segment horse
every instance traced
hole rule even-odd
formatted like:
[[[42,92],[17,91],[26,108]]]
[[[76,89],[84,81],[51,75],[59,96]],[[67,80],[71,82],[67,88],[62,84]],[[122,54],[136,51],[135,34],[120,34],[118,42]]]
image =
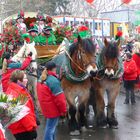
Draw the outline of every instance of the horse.
[[[92,39],[87,38],[85,39],[81,39],[79,35],[78,37],[78,41],[67,47],[64,51],[64,52],[59,55],[54,57],[52,60],[56,63],[57,67],[57,72],[59,75],[61,80],[61,84],[65,94],[67,100],[68,108],[68,118],[70,131],[70,135],[80,135],[80,130],[86,126],[86,109],[89,97],[89,90],[91,86],[90,77],[91,74],[96,74],[97,70],[97,68],[95,58],[96,45],[93,43]]]
[[[123,73],[123,69],[122,62],[119,51],[120,41],[120,40],[116,42],[117,41],[107,41],[107,39],[105,39],[104,42],[105,45],[99,54],[98,54],[96,63],[98,68],[98,72],[96,76],[91,79],[92,87],[91,89],[92,103],[95,115],[96,121],[96,125],[102,128],[106,128],[107,126],[108,125],[113,128],[117,128],[118,124],[118,122],[115,116],[115,102],[118,95],[120,91],[120,78]],[[104,97],[105,91],[107,94],[108,103],[107,108],[107,116],[106,118],[105,111],[105,104]]]
[[[39,103],[38,105],[37,94],[36,90],[37,78],[37,64],[36,60],[37,56],[37,52],[35,48],[35,44],[34,40],[32,43],[26,43],[26,41],[24,41],[24,44],[18,52],[18,53],[11,58],[12,61],[16,62],[20,62],[22,63],[26,57],[27,57],[30,52],[32,52],[32,60],[29,66],[26,71],[28,80],[28,89],[34,96],[35,100],[37,104],[38,107]]]

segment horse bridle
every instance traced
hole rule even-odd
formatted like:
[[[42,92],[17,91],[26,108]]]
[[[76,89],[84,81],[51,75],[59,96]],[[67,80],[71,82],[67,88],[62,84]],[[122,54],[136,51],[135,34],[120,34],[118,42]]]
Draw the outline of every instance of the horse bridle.
[[[87,71],[85,69],[81,68],[81,66],[73,60],[73,59],[70,55],[66,49],[65,52],[68,57],[71,61],[77,68],[85,73]],[[93,61],[89,63],[85,66],[85,67],[91,64],[96,64],[95,60],[93,63]],[[82,61],[83,63],[83,58]]]

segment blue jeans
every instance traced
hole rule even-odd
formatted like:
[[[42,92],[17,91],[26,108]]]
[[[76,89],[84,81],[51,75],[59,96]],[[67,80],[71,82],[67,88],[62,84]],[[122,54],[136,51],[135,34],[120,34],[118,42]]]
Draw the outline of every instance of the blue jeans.
[[[56,130],[57,124],[58,126],[59,117],[55,118],[53,118],[47,119],[46,125],[45,132],[44,140],[55,140]]]

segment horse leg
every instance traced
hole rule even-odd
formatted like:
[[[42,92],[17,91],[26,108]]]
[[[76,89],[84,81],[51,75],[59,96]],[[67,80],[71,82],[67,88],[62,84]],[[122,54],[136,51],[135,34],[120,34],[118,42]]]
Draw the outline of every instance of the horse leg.
[[[37,78],[29,75],[27,75],[27,76],[29,80],[28,79],[29,82],[28,89],[30,92],[32,96],[35,108],[36,119],[37,125],[40,125],[39,116],[40,107],[39,102],[37,96],[36,86],[37,82]]]
[[[104,97],[104,91],[101,87],[100,89],[98,89],[94,92],[96,92],[96,112],[97,110],[96,114],[97,112],[96,116],[96,120],[97,126],[101,127],[102,128],[106,128],[107,124],[107,122],[104,111],[105,106]]]
[[[70,116],[69,123],[70,135],[75,136],[76,135],[80,135],[79,127],[78,123],[76,119],[76,111],[77,113],[76,107],[72,106],[70,106],[69,109],[69,114]]]
[[[109,91],[107,91],[108,98],[108,102],[107,115],[107,123],[108,123],[110,127],[115,128],[117,128],[118,124],[118,122],[115,116],[114,110],[115,108],[115,104],[116,98],[119,93],[119,92],[118,88],[119,89],[117,86],[117,90],[113,89]]]
[[[79,128],[83,131],[87,130],[86,129],[86,126],[87,122],[85,114],[86,107],[85,104],[81,104],[78,109],[78,116]]]

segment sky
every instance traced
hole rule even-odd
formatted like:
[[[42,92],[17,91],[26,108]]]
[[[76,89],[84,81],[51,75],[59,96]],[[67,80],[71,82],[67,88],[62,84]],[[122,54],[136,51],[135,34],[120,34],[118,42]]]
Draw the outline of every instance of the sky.
[[[129,4],[135,4],[140,3],[140,0],[131,0],[133,1]]]

